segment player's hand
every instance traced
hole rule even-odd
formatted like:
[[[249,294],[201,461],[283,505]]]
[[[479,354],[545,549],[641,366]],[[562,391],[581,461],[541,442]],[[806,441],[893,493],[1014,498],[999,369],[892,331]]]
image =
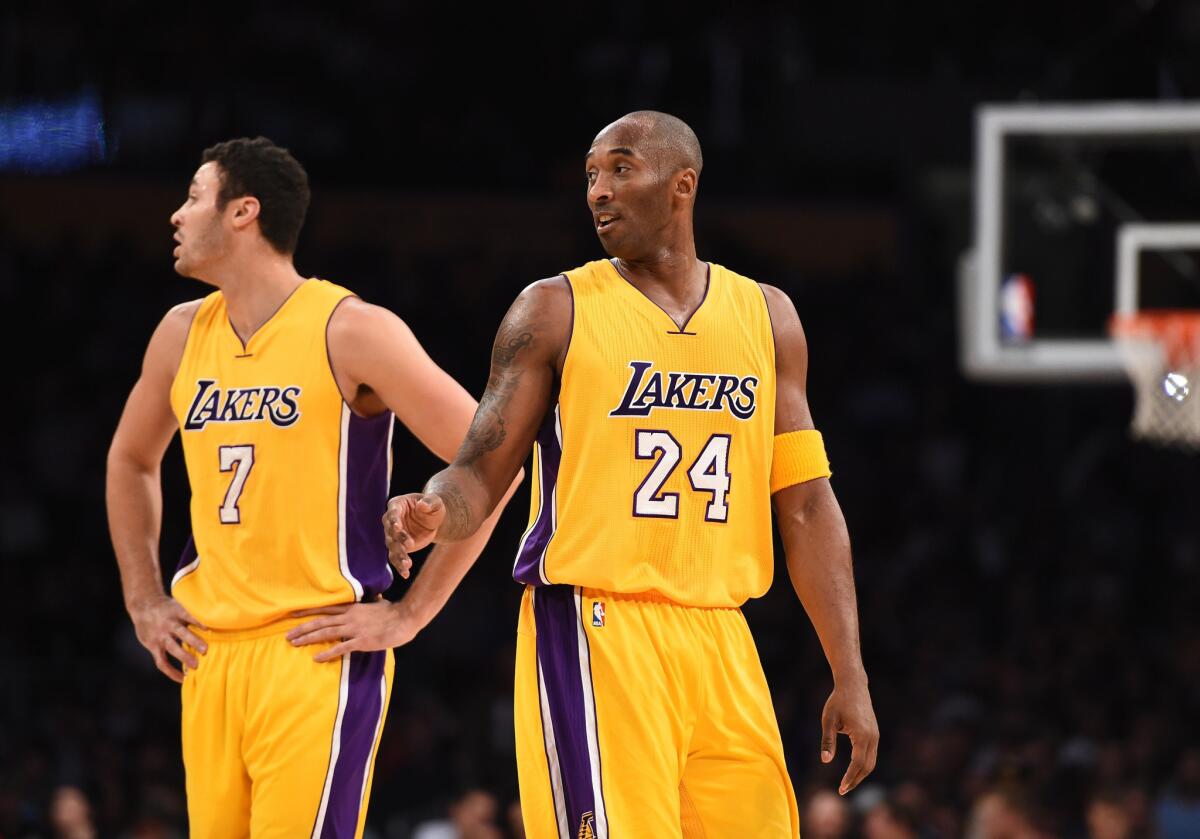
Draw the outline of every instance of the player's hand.
[[[183,684],[183,672],[172,665],[167,656],[171,656],[193,670],[198,669],[198,659],[192,651],[204,654],[207,650],[207,643],[190,630],[189,625],[204,628],[184,607],[171,597],[164,594],[150,600],[144,601],[131,607],[130,614],[138,640],[150,652],[158,669],[175,682]]]
[[[411,493],[389,499],[387,512],[383,516],[385,536],[390,561],[404,579],[409,577],[412,564],[410,554],[426,546],[434,540],[445,516],[445,508],[441,498],[435,494]]]
[[[850,764],[839,786],[839,794],[844,795],[853,789],[872,772],[876,765],[879,736],[879,731],[865,676],[858,680],[852,680],[845,684],[836,684],[825,705],[822,715],[821,759],[823,763],[831,763],[836,753],[837,736],[840,732],[849,736],[852,747]]]
[[[316,616],[311,620],[291,629],[285,637],[295,646],[335,642],[333,646],[316,654],[313,659],[318,662],[334,661],[349,652],[385,650],[410,642],[419,629],[402,604],[393,604],[383,600],[381,595],[375,602],[341,605],[295,612],[292,617]]]

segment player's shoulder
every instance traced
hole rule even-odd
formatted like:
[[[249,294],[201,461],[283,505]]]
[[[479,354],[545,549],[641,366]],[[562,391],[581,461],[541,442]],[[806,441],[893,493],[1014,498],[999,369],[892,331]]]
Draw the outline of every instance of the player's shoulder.
[[[197,313],[208,298],[202,298],[178,304],[170,308],[161,319],[150,340],[144,357],[144,369],[150,371],[173,377],[182,357],[192,325]]]
[[[794,303],[786,292],[776,286],[765,283],[759,282],[757,284],[763,295],[773,323],[779,325],[791,321],[799,322],[799,316]]]
[[[400,316],[386,307],[364,301],[351,293],[337,302],[329,318],[326,330],[327,344],[331,352],[342,352],[360,349],[369,353],[373,351],[379,341],[393,339],[398,335],[411,336],[412,331]]]
[[[526,286],[518,296],[518,300],[523,299],[531,301],[547,303],[560,302],[564,299],[569,299],[571,292],[571,286],[565,273],[560,274],[535,281]]]
[[[573,305],[572,287],[564,274],[541,279],[527,285],[518,295],[505,320],[516,320],[530,325],[551,324],[570,319]]]
[[[163,317],[155,333],[153,340],[165,341],[169,343],[179,343],[181,348],[186,339],[197,314],[209,297],[192,300],[177,304],[169,309]]]

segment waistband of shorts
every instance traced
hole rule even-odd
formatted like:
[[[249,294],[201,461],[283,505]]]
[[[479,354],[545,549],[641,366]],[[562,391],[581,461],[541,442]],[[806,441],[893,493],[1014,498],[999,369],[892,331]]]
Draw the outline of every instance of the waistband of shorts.
[[[658,604],[685,609],[691,609],[709,611],[740,611],[741,607],[737,605],[699,605],[686,603],[669,597],[657,591],[651,590],[636,592],[618,592],[594,588],[587,586],[573,586],[569,584],[556,584],[551,585],[564,588],[580,589],[585,597],[593,599],[602,599],[617,602],[625,601]],[[547,587],[527,584],[526,588],[528,592],[534,592]]]
[[[191,629],[208,643],[218,643],[250,640],[284,634],[294,627],[314,619],[320,615],[299,617],[286,617],[260,626],[242,629],[215,629],[192,626]]]

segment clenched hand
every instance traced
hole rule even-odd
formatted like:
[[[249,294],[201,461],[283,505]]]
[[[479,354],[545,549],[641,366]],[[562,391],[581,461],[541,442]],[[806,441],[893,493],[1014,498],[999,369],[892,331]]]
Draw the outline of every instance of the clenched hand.
[[[410,493],[390,499],[387,510],[382,519],[385,531],[385,537],[390,561],[403,578],[408,578],[412,564],[410,553],[421,549],[433,541],[445,517],[445,507],[440,497],[435,494]]]

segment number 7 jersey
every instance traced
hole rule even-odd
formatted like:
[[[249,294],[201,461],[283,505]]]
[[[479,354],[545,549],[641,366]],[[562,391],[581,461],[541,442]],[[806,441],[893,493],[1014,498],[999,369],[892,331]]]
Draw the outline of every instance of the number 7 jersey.
[[[530,523],[519,548],[513,577],[529,585],[568,584],[622,593],[651,593],[688,606],[736,606],[767,591],[774,571],[769,484],[774,436],[776,349],[764,295],[757,283],[711,263],[705,298],[682,330],[669,315],[624,278],[610,261],[600,260],[565,273],[573,298],[573,325],[558,400],[542,424],[535,443]]]
[[[379,520],[387,501],[393,416],[388,412],[368,419],[355,415],[343,399],[333,374],[326,346],[326,328],[334,310],[352,292],[320,279],[304,281],[244,346],[230,324],[223,295],[218,290],[203,300],[194,316],[170,397],[178,421],[191,491],[192,536],[172,582],[172,593],[199,622],[212,629],[251,629],[285,617],[292,611],[371,599],[393,581]]]

